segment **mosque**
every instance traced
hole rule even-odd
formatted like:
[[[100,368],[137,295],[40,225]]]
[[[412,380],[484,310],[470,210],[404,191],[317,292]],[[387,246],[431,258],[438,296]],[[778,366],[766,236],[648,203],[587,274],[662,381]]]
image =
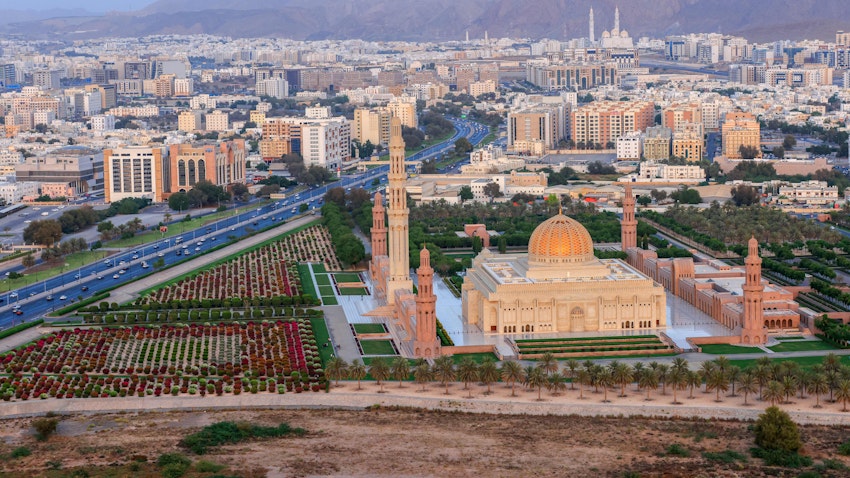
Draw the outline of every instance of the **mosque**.
[[[619,8],[615,6],[614,26],[612,30],[603,32],[599,41],[599,47],[606,49],[629,49],[634,48],[633,41],[626,30],[620,30],[619,13]],[[596,42],[594,28],[594,14],[592,6],[589,15],[589,38],[591,43]]]

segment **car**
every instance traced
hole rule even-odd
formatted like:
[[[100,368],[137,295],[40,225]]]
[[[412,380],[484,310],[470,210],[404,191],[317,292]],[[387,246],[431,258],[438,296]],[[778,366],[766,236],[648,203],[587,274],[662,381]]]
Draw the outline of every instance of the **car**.
[[[200,247],[196,247],[195,250],[195,252],[199,252],[201,249]]]
[[[40,207],[37,207],[33,208],[33,211],[40,211],[41,209]]]
[[[22,311],[23,310],[17,309],[13,311],[13,313],[19,316],[24,314],[23,313]]]
[[[181,256],[183,254],[182,250],[178,250],[176,253],[177,256]]]
[[[217,238],[216,237],[212,237],[211,240],[211,241],[215,241]]]
[[[29,224],[33,222],[30,220],[25,220],[24,222],[25,224]]]
[[[35,292],[30,292],[29,296],[32,297],[38,294]]]
[[[108,259],[104,261],[104,265],[108,265],[107,266],[111,264],[111,260]]]
[[[81,275],[78,273],[76,274],[75,274],[74,278],[76,279],[80,279]]]
[[[53,210],[52,208],[52,212],[58,212],[58,208],[54,208]]]
[[[123,261],[123,260],[119,262],[119,266],[124,266],[126,263],[126,261]]]
[[[9,298],[11,299],[15,299],[18,298],[18,294],[17,292],[13,292],[9,294]]]
[[[120,269],[119,272],[119,274],[125,274],[127,270],[125,269]]]
[[[81,290],[84,292],[88,290],[90,288],[87,286],[83,286],[82,285]]]
[[[47,301],[51,301],[53,300],[53,296],[52,295],[48,295],[46,298]]]
[[[139,256],[137,255],[133,255],[132,258],[132,260],[135,260],[139,258]]]
[[[164,257],[164,253],[162,252],[160,252],[156,255],[159,257]]]
[[[196,246],[201,246],[203,243],[203,241],[200,241],[196,243]]]
[[[187,256],[191,255],[191,250],[186,249],[183,253]]]
[[[184,248],[184,250],[189,248],[190,247],[186,244],[185,243],[182,247],[183,250]]]
[[[113,279],[118,279],[120,278],[119,274],[114,274],[113,277]]]
[[[231,231],[235,231],[235,227],[231,227],[230,230]]]
[[[47,212],[43,212],[42,211],[41,216],[47,216],[50,214]]]
[[[296,211],[295,207],[294,209],[293,207],[291,210],[291,213],[295,213]]]
[[[103,279],[103,276],[102,275],[98,275],[97,278],[99,280]]]
[[[155,250],[159,248],[159,246],[160,245],[156,244],[153,246],[153,250],[154,248]]]
[[[62,301],[66,300],[68,298],[64,295],[61,295],[59,299]]]

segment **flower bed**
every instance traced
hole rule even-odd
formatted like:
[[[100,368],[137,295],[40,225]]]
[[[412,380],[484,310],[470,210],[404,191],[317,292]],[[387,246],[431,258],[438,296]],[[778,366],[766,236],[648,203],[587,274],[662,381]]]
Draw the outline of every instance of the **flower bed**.
[[[39,398],[76,398],[144,395],[216,394],[250,392],[282,393],[289,391],[319,390],[324,387],[325,378],[310,319],[293,320],[238,323],[223,323],[216,325],[187,325],[63,330],[0,356],[0,398],[6,401]]]

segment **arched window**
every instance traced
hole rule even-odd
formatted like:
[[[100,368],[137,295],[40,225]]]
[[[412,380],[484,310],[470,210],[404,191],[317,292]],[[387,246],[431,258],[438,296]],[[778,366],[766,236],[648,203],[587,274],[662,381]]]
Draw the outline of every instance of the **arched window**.
[[[205,159],[204,161],[203,159],[198,161],[198,181],[202,181],[206,180],[205,171]]]
[[[178,184],[181,186],[185,186],[187,183],[186,172],[186,168],[185,161],[181,159],[178,162]]]
[[[195,161],[193,160],[189,160],[188,163],[188,167],[189,185],[193,187],[196,183],[196,172]]]

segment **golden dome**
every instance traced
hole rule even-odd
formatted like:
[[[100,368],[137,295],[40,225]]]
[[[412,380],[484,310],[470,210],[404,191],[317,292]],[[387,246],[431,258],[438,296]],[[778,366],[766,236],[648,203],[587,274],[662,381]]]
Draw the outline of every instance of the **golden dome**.
[[[541,223],[534,231],[529,239],[528,260],[530,265],[552,265],[581,263],[595,260],[593,245],[591,237],[587,230],[577,221],[559,213],[559,214]]]

